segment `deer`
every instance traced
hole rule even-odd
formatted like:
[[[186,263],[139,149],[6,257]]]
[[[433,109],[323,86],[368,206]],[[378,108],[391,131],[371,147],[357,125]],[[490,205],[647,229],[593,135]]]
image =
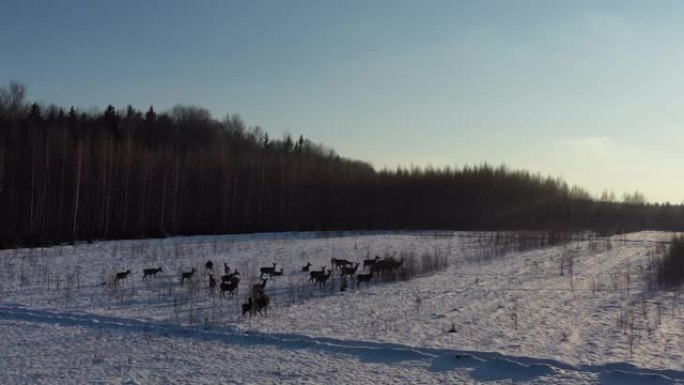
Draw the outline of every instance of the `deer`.
[[[270,298],[266,295],[262,293],[262,294],[256,297],[254,304],[258,313],[263,315],[267,315],[267,310],[270,303]],[[262,308],[264,311],[264,313],[261,312]]]
[[[365,259],[363,262],[363,266],[364,268],[369,267],[371,267],[376,264],[376,263],[380,258],[377,254],[374,259]]]
[[[283,276],[283,268],[281,268],[280,271],[273,271],[273,273],[271,273],[271,277],[282,276]]]
[[[181,275],[181,284],[183,284],[185,280],[186,280],[190,281],[192,277],[196,271],[195,268],[191,268],[193,269],[189,272],[182,272]]]
[[[152,268],[144,269],[143,272],[144,273],[143,278],[144,280],[147,276],[151,276],[156,277],[156,275],[158,272],[162,272],[162,268],[160,267],[158,268]]]
[[[241,275],[237,269],[232,273],[224,275],[221,277],[221,281],[224,282],[231,281],[237,278],[239,279],[237,276]]]
[[[213,267],[214,265],[212,261],[210,260],[208,260],[205,265],[205,270],[212,270],[213,272]]]
[[[212,273],[211,275],[210,273],[209,278],[209,285],[210,291],[212,295],[214,294],[214,290],[216,285],[216,281]]]
[[[221,297],[224,297],[225,291],[229,292],[230,296],[233,296],[235,291],[238,287],[240,280],[239,278],[235,278],[234,280],[227,282],[222,282],[220,285],[220,293]]]
[[[262,278],[264,274],[271,275],[272,275],[275,270],[277,263],[278,262],[274,262],[272,267],[261,267],[260,269],[261,275],[260,273],[260,278]]]
[[[248,302],[242,304],[241,306],[242,310],[242,314],[243,316],[247,313],[249,313],[251,319],[251,317],[253,312],[254,304],[251,296],[248,299]]]
[[[310,276],[309,283],[314,282],[315,282],[317,276],[320,275],[325,274],[326,268],[327,267],[323,266],[322,265],[321,270],[317,271],[310,271]]]
[[[341,276],[352,275],[354,275],[358,269],[359,265],[358,261],[354,267],[344,267],[344,265],[341,269]]]
[[[381,274],[386,271],[391,269],[392,266],[395,261],[392,259],[384,259],[378,261],[374,264],[371,267],[371,273],[379,273]]]
[[[314,285],[315,286],[321,285],[319,286],[324,287],[328,279],[331,275],[332,274],[332,270],[325,274],[321,274],[317,275],[315,279],[316,281]]]
[[[391,269],[394,270],[402,267],[404,262],[404,258],[400,258],[402,259],[399,261],[393,261],[390,265]]]
[[[331,265],[333,268],[336,267],[340,268],[346,266],[352,265],[354,264],[350,261],[344,259],[340,259],[332,258],[331,261]]]
[[[403,266],[404,261],[403,257],[399,262],[395,259],[390,257],[389,259],[384,259],[377,262],[373,266],[371,270],[372,272],[381,274],[387,272],[391,272]]]
[[[226,264],[228,263],[224,263],[224,274],[226,275],[230,274],[230,267]]]
[[[267,279],[263,279],[261,284],[254,284],[252,287],[252,292],[256,294],[261,293],[265,290],[266,283],[269,278],[265,278]]]
[[[127,281],[127,276],[132,272],[129,270],[126,271],[117,273],[115,277],[115,282],[117,283],[122,280],[125,281]]]
[[[302,268],[302,272],[309,272],[309,269],[312,264],[310,262],[306,262],[308,263]]]
[[[359,274],[356,276],[357,280],[356,286],[357,285],[358,287],[361,282],[366,282],[368,286],[369,284],[369,283],[373,276],[373,274],[372,272],[368,274]]]

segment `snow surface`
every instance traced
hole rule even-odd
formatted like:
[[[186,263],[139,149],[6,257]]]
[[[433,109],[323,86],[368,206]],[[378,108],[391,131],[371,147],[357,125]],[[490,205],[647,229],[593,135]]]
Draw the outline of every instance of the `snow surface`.
[[[684,384],[684,295],[654,290],[648,284],[656,257],[664,248],[670,234],[649,231],[605,238],[588,237],[558,246],[525,251],[511,250],[519,245],[500,241],[508,234],[435,232],[377,233],[290,233],[167,238],[160,240],[136,240],[0,251],[0,332],[4,337],[0,355],[1,384],[69,384],[92,383],[120,384],[287,383],[361,383]],[[309,260],[315,268],[330,264],[331,257],[359,261],[377,255],[399,255],[410,252],[419,260],[424,253],[448,257],[449,267],[433,274],[388,284],[374,278],[370,284],[339,291],[340,275],[334,275],[326,289],[313,288],[300,268]],[[273,304],[267,316],[243,317],[239,311],[261,266],[270,266],[275,261],[285,274],[269,280],[265,289]],[[242,273],[241,291],[233,298],[210,294],[204,264],[209,258],[214,262],[215,275],[223,274],[223,262]],[[154,278],[142,279],[142,269],[161,266],[164,270]],[[180,285],[180,271],[198,270],[190,284]],[[133,272],[124,283],[112,284],[115,273],[129,269]]]

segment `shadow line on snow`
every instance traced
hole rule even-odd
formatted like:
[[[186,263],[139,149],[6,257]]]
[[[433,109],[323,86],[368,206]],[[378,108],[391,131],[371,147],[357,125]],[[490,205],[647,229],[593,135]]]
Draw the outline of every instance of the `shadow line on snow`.
[[[598,373],[602,385],[629,384],[648,384],[657,385],[684,384],[684,371],[669,369],[652,369],[640,368],[628,363],[613,363],[598,365],[585,365],[575,366],[555,360],[521,356],[510,356],[495,352],[481,352],[434,348],[413,347],[401,344],[337,339],[324,337],[311,337],[302,335],[238,331],[232,326],[215,326],[210,328],[186,326],[171,323],[155,322],[90,314],[37,310],[15,305],[2,305],[0,309],[0,319],[25,321],[71,327],[97,328],[130,332],[153,332],[166,337],[186,338],[201,341],[221,341],[229,344],[246,346],[265,345],[284,350],[297,350],[302,349],[353,356],[364,362],[392,364],[404,361],[425,361],[429,363],[428,371],[441,372],[460,369],[469,370],[473,379],[485,382],[509,379],[513,381],[527,381],[568,371]]]

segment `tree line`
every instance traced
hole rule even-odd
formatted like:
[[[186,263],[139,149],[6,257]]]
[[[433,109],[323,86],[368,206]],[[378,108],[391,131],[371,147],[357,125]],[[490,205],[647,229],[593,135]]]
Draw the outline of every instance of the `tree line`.
[[[24,85],[13,83],[0,89],[0,247],[40,245],[86,240],[250,232],[318,230],[437,229],[473,230],[490,229],[596,229],[604,231],[622,231],[650,228],[679,230],[684,228],[684,210],[679,206],[594,200],[587,192],[560,179],[487,165],[459,168],[417,168],[376,171],[370,164],[338,156],[334,151],[301,136],[273,139],[259,126],[248,127],[237,114],[216,120],[205,108],[179,105],[165,112],[108,106],[103,112],[87,112],[76,109],[27,102]]]

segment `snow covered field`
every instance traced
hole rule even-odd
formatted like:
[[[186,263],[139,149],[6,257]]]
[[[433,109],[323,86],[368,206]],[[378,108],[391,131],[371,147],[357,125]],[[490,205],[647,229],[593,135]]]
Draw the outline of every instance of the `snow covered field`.
[[[684,384],[684,294],[651,290],[648,285],[655,256],[662,251],[669,234],[645,232],[602,239],[588,238],[550,247],[514,252],[520,245],[497,241],[496,233],[416,233],[270,234],[171,238],[160,240],[106,242],[38,249],[0,251],[0,332],[4,337],[0,357],[0,375],[3,384],[63,384],[342,383],[372,383]],[[300,268],[309,260],[315,268],[330,264],[331,257],[360,261],[375,255],[400,257],[404,253],[421,262],[424,254],[443,256],[449,263],[446,269],[410,280],[387,283],[375,279],[357,289],[351,280],[346,291],[340,292],[340,275],[333,275],[326,289],[313,288]],[[285,274],[267,281],[266,289],[272,304],[267,316],[245,317],[238,312],[261,268],[276,262]],[[210,294],[204,263],[212,259],[216,276],[223,274],[223,262],[241,271],[241,292],[230,299]],[[198,269],[191,284],[180,285],[180,272]],[[154,278],[142,279],[142,269],[161,266],[164,270]],[[124,283],[112,284],[114,274],[129,269],[133,272]]]

